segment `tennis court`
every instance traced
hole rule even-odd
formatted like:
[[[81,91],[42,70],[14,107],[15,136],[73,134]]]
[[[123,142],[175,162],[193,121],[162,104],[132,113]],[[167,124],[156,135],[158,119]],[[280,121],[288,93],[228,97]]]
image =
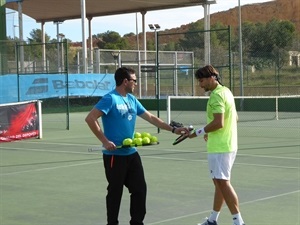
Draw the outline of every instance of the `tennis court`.
[[[71,122],[69,131],[59,127],[52,126],[47,124],[47,115],[44,115],[44,139],[33,139],[17,142],[0,144],[0,225],[106,225],[105,199],[106,193],[106,182],[103,169],[101,152],[87,152],[89,147],[100,147],[96,139],[89,130],[84,120],[87,113],[71,113]],[[249,121],[239,122],[239,150],[236,163],[233,169],[232,182],[240,198],[240,206],[243,217],[247,225],[300,225],[300,119],[296,118]],[[155,146],[147,146],[139,148],[143,161],[148,188],[146,225],[195,225],[206,217],[212,208],[213,186],[208,175],[205,144],[201,138],[197,139],[187,140],[175,146],[171,145],[176,136],[170,132],[162,131],[157,135],[157,128],[138,118],[136,130],[149,132],[158,136],[160,144]],[[129,224],[129,194],[125,188],[119,217],[121,225]],[[231,225],[231,216],[225,205],[219,219],[219,225]],[[161,112],[161,117],[166,120],[166,112]]]

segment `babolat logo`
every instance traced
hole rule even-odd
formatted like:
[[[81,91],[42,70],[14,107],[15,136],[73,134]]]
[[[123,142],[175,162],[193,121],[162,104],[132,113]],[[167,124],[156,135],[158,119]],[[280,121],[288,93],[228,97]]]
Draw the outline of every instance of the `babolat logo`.
[[[52,80],[54,90],[55,89],[63,89],[67,87],[68,85],[68,88],[87,89],[94,89],[105,90],[109,90],[109,88],[110,82],[106,81],[104,82],[100,82],[96,80],[90,81],[81,81],[76,79],[73,81],[65,82],[62,80]]]
[[[48,92],[48,78],[37,78],[36,80],[35,78],[32,84],[35,85],[30,87],[29,88],[26,93],[26,95],[40,94],[43,93]]]
[[[84,81],[76,79],[74,80],[69,80],[67,83],[65,80],[46,78],[38,78],[33,80],[32,84],[28,89],[26,93],[26,95],[33,95],[46,94],[44,93],[50,94],[54,93],[59,96],[60,90],[63,90],[67,88],[75,90],[73,94],[77,94],[79,95],[83,93],[88,90],[108,91],[112,85],[110,81],[104,81],[100,82],[96,80],[92,80]]]

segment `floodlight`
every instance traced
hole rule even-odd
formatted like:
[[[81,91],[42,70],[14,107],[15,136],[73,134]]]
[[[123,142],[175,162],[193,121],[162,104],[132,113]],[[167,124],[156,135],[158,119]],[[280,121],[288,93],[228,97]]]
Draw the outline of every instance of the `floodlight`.
[[[160,29],[160,25],[158,24],[154,24],[154,25],[156,29]]]
[[[150,24],[148,25],[151,30],[154,30],[156,28],[152,25],[154,24]]]

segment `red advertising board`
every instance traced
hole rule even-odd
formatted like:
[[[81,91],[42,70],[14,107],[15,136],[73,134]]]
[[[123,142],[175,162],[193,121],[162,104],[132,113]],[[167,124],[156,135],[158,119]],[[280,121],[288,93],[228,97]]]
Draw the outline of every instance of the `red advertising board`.
[[[37,102],[33,102],[29,103],[19,104],[14,105],[0,106],[0,142],[7,142],[24,139],[35,137],[39,136],[39,121],[37,107]]]

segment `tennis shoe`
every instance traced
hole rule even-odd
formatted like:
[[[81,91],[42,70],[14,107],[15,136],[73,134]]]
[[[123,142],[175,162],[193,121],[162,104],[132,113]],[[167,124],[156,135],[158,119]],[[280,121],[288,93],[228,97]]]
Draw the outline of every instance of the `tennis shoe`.
[[[202,223],[197,224],[200,225],[218,225],[216,221],[211,222],[207,219],[209,218],[206,218],[206,221]]]
[[[234,222],[233,220],[233,225],[245,225],[245,223],[236,222],[237,218],[233,218]]]

